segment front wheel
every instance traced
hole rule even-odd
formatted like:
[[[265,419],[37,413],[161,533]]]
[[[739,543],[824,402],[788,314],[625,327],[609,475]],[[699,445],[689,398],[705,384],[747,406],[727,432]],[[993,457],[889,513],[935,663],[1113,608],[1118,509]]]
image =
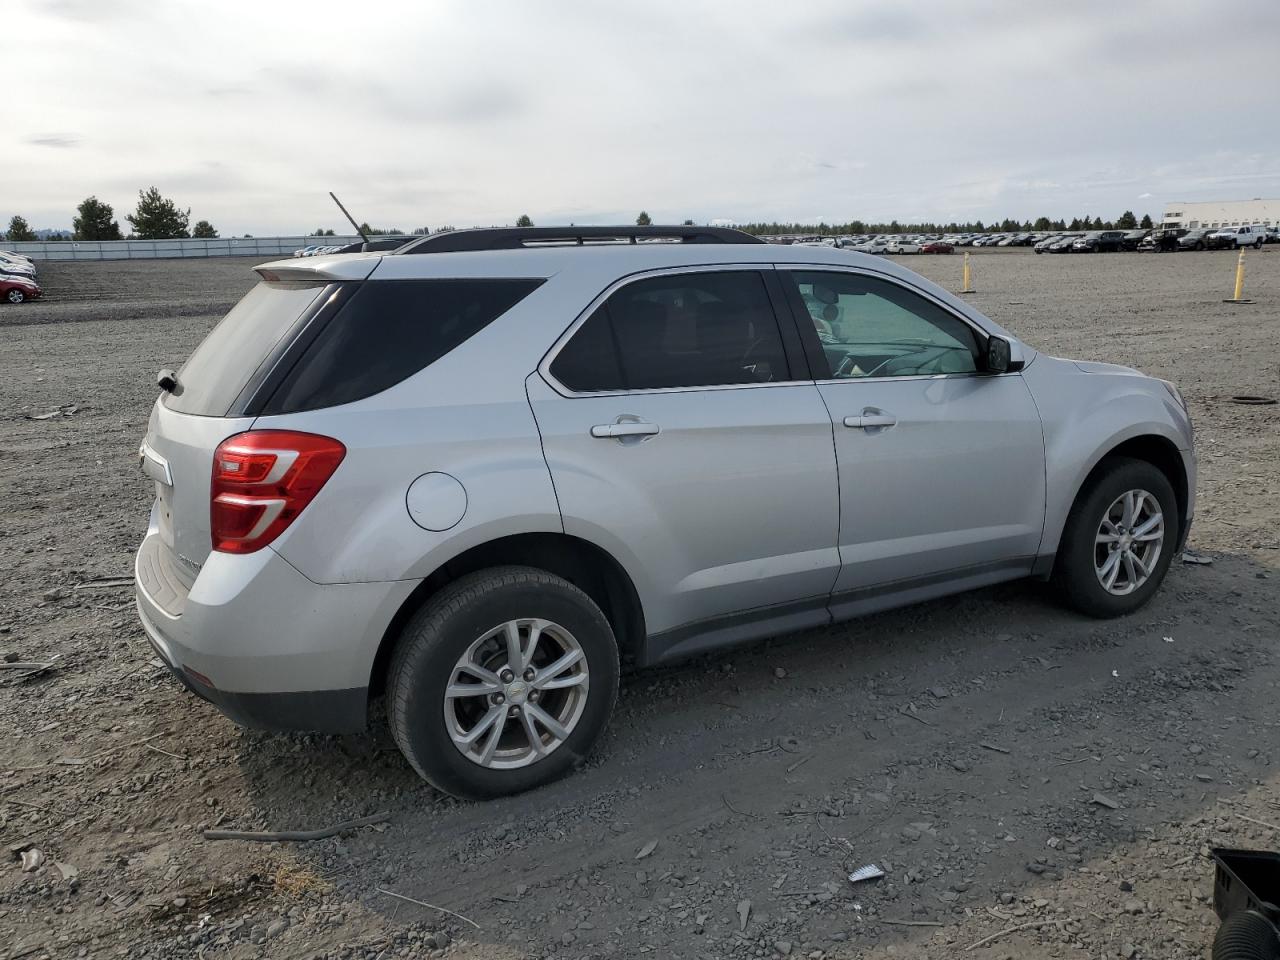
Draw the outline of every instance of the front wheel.
[[[22,290],[15,288],[7,291],[6,298],[9,303],[17,305],[23,303],[25,300],[25,295]]]
[[[1087,483],[1070,512],[1059,547],[1053,577],[1065,601],[1080,612],[1099,618],[1115,617],[1136,611],[1151,598],[1166,574],[1179,539],[1180,527],[1176,496],[1165,474],[1146,461],[1117,457],[1106,460]]]
[[[618,647],[608,620],[591,598],[571,583],[536,568],[510,566],[478,571],[448,585],[411,618],[404,630],[390,668],[388,713],[393,738],[416,771],[440,791],[465,799],[486,799],[524,791],[560,778],[582,763],[603,732],[617,697],[619,670]]]

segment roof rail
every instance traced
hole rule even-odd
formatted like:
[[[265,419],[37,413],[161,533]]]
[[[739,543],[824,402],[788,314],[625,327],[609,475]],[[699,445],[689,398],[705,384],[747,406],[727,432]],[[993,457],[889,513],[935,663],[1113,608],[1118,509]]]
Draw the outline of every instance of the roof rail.
[[[493,250],[506,250],[555,245],[583,245],[587,243],[609,242],[634,244],[643,239],[665,240],[686,243],[748,244],[765,242],[745,232],[728,228],[685,226],[570,226],[562,227],[498,228],[451,231],[428,236],[399,248],[394,255]]]

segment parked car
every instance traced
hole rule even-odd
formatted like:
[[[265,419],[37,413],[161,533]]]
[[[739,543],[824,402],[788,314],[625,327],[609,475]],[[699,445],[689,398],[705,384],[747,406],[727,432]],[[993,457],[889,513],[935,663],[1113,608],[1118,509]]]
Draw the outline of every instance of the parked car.
[[[38,274],[38,270],[32,260],[17,254],[6,252],[0,252],[0,271],[7,273],[34,277]]]
[[[1276,227],[1266,227],[1265,232],[1264,241],[1267,243],[1280,243],[1280,228]]]
[[[1121,249],[1125,251],[1136,251],[1140,243],[1151,231],[1140,229],[1130,230],[1125,232],[1121,240]]]
[[[256,268],[261,281],[208,335],[177,374],[164,370],[139,456],[157,497],[135,562],[138,617],[157,654],[183,685],[243,724],[344,733],[364,727],[370,698],[385,689],[390,731],[414,770],[446,793],[479,799],[530,789],[576,769],[601,736],[618,693],[620,662],[640,667],[1025,576],[1049,578],[1072,607],[1096,618],[1128,614],[1148,603],[1183,545],[1194,513],[1196,465],[1187,408],[1175,386],[1121,366],[1057,359],[1035,351],[965,302],[898,264],[820,246],[771,246],[736,231],[690,227],[463,230],[421,239],[392,254],[282,260]],[[617,243],[659,237],[689,242]]]
[[[1054,254],[1058,254],[1071,253],[1073,243],[1083,235],[1075,233],[1073,234],[1064,234],[1055,242],[1051,244],[1046,248],[1047,252]]]
[[[1073,253],[1083,253],[1116,252],[1120,251],[1124,235],[1123,231],[1094,231],[1077,238],[1072,244],[1071,249]]]
[[[954,251],[954,245],[950,242],[943,240],[932,240],[921,245],[920,252],[926,254],[952,254]]]
[[[1218,245],[1228,247],[1237,248],[1249,246],[1260,249],[1265,241],[1265,233],[1264,228],[1258,225],[1247,225],[1219,229],[1213,236],[1220,238]]]
[[[1043,237],[1033,245],[1033,249],[1034,253],[1039,254],[1045,253],[1050,246],[1057,243],[1062,239],[1061,235],[1054,235]]]
[[[1179,249],[1178,245],[1181,238],[1190,232],[1183,228],[1168,228],[1155,230],[1141,241],[1137,248],[1139,252],[1171,252]]]
[[[919,254],[922,248],[920,244],[910,240],[900,239],[896,239],[887,244],[885,252],[891,254]]]
[[[889,241],[882,238],[874,238],[852,247],[853,251],[872,254],[884,254],[888,252]]]
[[[17,305],[29,300],[39,299],[42,295],[42,290],[34,278],[24,275],[5,272],[0,272],[0,299],[7,303]]]
[[[1207,249],[1207,237],[1212,231],[1208,229],[1196,229],[1183,232],[1182,236],[1176,237],[1174,244],[1174,249],[1181,250],[1192,250],[1201,251]]]
[[[1205,238],[1206,248],[1210,250],[1232,249],[1236,248],[1236,236],[1232,227],[1212,230]]]

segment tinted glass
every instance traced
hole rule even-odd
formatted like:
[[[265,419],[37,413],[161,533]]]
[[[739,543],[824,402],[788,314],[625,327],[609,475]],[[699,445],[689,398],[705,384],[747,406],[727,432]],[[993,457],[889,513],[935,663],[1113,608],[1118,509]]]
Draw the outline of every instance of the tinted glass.
[[[807,309],[828,364],[827,378],[856,378],[924,375],[951,373],[976,373],[979,343],[971,327],[935,303],[895,283],[871,277],[851,274],[794,272],[789,275]]]
[[[277,414],[337,405],[365,398],[388,388],[432,364],[506,312],[543,282],[539,280],[485,280],[402,280],[365,282],[308,346],[262,410],[263,414]]]
[[[183,413],[210,416],[223,416],[252,376],[278,343],[327,286],[323,283],[263,282],[255,287],[213,328],[178,373],[179,392],[165,395],[163,403],[171,409]]]
[[[635,390],[785,381],[789,375],[777,322],[762,277],[756,272],[689,273],[638,281],[621,288],[587,320],[552,363],[551,370],[558,380],[574,391]]]

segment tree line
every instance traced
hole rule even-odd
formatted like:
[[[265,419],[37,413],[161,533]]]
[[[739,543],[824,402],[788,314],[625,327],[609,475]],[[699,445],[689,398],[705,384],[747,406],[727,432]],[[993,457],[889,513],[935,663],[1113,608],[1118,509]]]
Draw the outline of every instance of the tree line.
[[[147,190],[141,191],[134,212],[125,216],[131,227],[128,239],[160,240],[194,238],[201,239],[218,239],[219,233],[208,220],[202,220],[190,225],[190,209],[183,210],[172,200],[161,195],[157,188],[153,186]],[[56,241],[76,240],[93,241],[125,239],[111,205],[91,196],[78,205],[71,234],[56,232],[47,236],[45,240]],[[13,242],[34,241],[40,238],[21,215],[13,215],[4,238]]]
[[[824,223],[814,224],[771,222],[739,224],[736,228],[757,235],[813,235],[951,233],[994,233],[1150,229],[1155,225],[1150,215],[1145,213],[1139,220],[1133,211],[1125,210],[1116,220],[1107,220],[1102,217],[1074,217],[1069,221],[1041,216],[1033,220],[1020,221],[1009,218],[987,224],[980,220],[969,222],[926,222],[904,223],[894,220],[887,223],[865,222],[860,220],[831,224]]]

